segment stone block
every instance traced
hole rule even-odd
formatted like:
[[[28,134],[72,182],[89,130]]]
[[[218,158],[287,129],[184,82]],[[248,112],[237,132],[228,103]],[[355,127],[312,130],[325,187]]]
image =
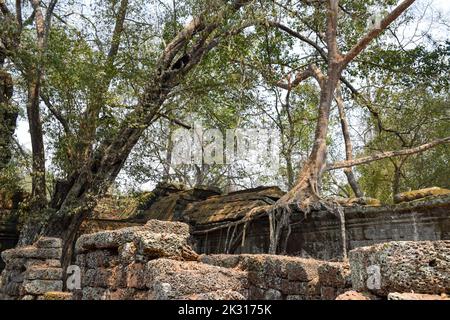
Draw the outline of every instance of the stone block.
[[[369,291],[385,297],[391,292],[408,292],[413,291],[416,293],[438,294],[450,292],[450,241],[399,241],[380,244],[354,249],[349,252],[349,256],[351,271],[351,276],[353,289],[357,291]]]
[[[62,275],[63,273],[61,268],[57,268],[41,266],[42,265],[37,265],[35,266],[29,267],[25,273],[25,279],[30,280],[62,280]]]
[[[36,241],[34,245],[39,248],[62,248],[62,242],[60,238],[42,237]]]
[[[27,280],[23,282],[24,286],[24,289],[26,293],[36,295],[41,295],[49,291],[62,291],[63,283],[61,280]]]
[[[155,299],[175,299],[186,296],[217,291],[228,290],[234,291],[245,294],[248,287],[247,276],[247,272],[213,266],[208,265],[196,262],[188,262],[176,261],[162,258],[148,262],[146,266],[146,285],[154,294]]]

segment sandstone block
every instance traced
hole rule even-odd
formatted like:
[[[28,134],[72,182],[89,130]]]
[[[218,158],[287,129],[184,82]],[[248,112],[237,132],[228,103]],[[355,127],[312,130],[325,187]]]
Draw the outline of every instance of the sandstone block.
[[[351,276],[350,267],[348,263],[336,262],[325,262],[318,267],[318,272],[320,284],[324,286],[338,288],[351,287]]]
[[[179,300],[246,300],[245,296],[238,292],[230,290],[221,290],[217,291],[198,294],[194,294],[186,296],[180,297]]]
[[[43,296],[43,300],[73,300],[73,294],[70,292],[60,292],[54,291],[56,292],[49,291],[51,292],[46,292]]]
[[[82,290],[82,300],[109,300],[109,294],[110,294],[109,290],[104,288],[84,287]]]
[[[148,262],[146,266],[146,284],[149,289],[153,291],[156,299],[175,299],[186,296],[217,291],[228,290],[235,291],[244,294],[248,286],[246,273],[241,271],[212,266],[196,262],[184,262],[171,260],[162,258]]]
[[[337,296],[335,300],[377,300],[377,298],[373,295],[369,293],[365,292],[349,291],[347,291]]]
[[[15,248],[3,251],[1,254],[2,259],[8,264],[11,259],[18,258],[32,258],[45,260],[46,259],[60,259],[62,252],[62,248],[38,248],[34,246],[28,246],[24,247]]]
[[[421,294],[413,293],[389,293],[388,296],[388,300],[450,300],[450,297],[444,294],[440,295]]]
[[[60,280],[62,279],[62,275],[63,273],[61,268],[57,268],[41,266],[42,265],[37,265],[35,266],[29,267],[25,273],[25,278],[28,280],[35,280],[39,279],[42,280]]]
[[[39,248],[61,248],[62,246],[62,242],[60,238],[42,237],[35,242],[35,246]]]
[[[450,292],[450,258],[450,241],[400,241],[380,244],[372,246],[358,248],[350,251],[349,256],[353,289],[360,291],[370,291],[382,296],[386,296],[391,292],[408,292],[413,291],[417,293],[439,294]]]
[[[24,288],[26,293],[36,295],[40,295],[45,293],[49,291],[62,291],[63,283],[61,280],[27,280],[25,281],[24,282]]]

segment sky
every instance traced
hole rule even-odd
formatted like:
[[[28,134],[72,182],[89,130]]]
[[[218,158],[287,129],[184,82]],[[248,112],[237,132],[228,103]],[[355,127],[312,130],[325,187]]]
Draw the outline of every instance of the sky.
[[[19,117],[17,124],[16,133],[17,139],[22,146],[22,147],[26,149],[31,150],[31,142],[27,120],[25,117]],[[450,0],[431,0],[431,7],[439,11],[448,19],[450,24]],[[439,39],[443,37],[449,39],[449,35],[443,34],[439,34]],[[417,4],[427,3],[429,1],[417,0]],[[426,22],[425,24],[419,27],[427,28]]]

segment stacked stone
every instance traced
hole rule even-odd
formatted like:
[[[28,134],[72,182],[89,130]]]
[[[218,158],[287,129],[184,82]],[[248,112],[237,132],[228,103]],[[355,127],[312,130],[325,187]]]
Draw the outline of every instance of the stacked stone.
[[[345,292],[352,287],[351,280],[351,276],[350,267],[348,263],[344,262],[325,262],[319,266],[318,271],[321,294],[321,300],[333,300],[339,295]]]
[[[447,299],[447,295],[450,294],[450,241],[395,241],[356,249],[349,251],[349,259],[351,270],[351,278],[353,289],[360,293],[369,293],[379,298],[397,300],[406,299]]]
[[[342,263],[330,263],[318,260],[284,256],[259,254],[255,255],[250,254],[232,255],[219,254],[217,255],[204,255],[200,257],[200,261],[209,264],[248,272],[249,290],[249,299],[306,300],[334,299],[337,293],[345,291],[350,285],[348,266]],[[326,272],[333,272],[333,276],[324,276]]]
[[[30,300],[43,299],[46,292],[53,291],[61,291],[63,286],[62,276],[63,274],[60,262],[62,251],[62,246],[61,239],[42,237],[37,242],[30,246],[20,247],[3,251],[1,256],[6,264],[0,278],[0,294],[2,299],[15,299]]]
[[[81,268],[82,290],[75,295],[76,299],[91,300],[140,300],[163,299],[245,299],[247,295],[247,273],[213,266],[197,262],[198,255],[190,248],[190,239],[189,226],[185,223],[150,220],[143,226],[133,227],[82,235],[76,243],[76,264]]]

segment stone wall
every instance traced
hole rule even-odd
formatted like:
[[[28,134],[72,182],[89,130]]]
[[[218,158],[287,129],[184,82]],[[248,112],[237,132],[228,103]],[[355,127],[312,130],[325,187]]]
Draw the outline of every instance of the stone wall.
[[[338,295],[344,292],[351,287],[350,276],[350,272],[348,264],[337,262],[329,262],[311,259],[274,255],[259,254],[255,255],[250,254],[232,255],[218,254],[220,255],[202,255],[198,261],[217,266],[224,267],[247,272],[249,288],[249,299],[256,300],[333,300]]]
[[[358,206],[345,208],[346,245],[349,250],[365,246],[392,241],[417,241],[450,240],[450,195],[444,195],[388,206]],[[343,254],[340,228],[341,224],[339,217],[330,211],[320,210],[311,212],[306,216],[302,213],[293,213],[291,217],[291,232],[286,247],[286,254],[325,260],[341,259]],[[230,228],[227,221],[221,224],[196,225],[194,232],[198,244],[196,250],[200,253],[210,254],[227,253],[267,253],[269,247],[270,231],[269,218],[265,215],[250,221],[247,225],[243,223]],[[210,232],[204,233],[207,229],[214,229]]]
[[[169,299],[186,300],[212,299],[255,300],[277,299],[284,300],[312,300],[337,299],[341,300],[402,299],[447,299],[450,292],[450,241],[409,241],[391,242],[354,249],[349,252],[349,263],[324,261],[297,257],[261,254],[217,255],[199,255],[191,249],[191,238],[188,224],[150,220],[146,225],[82,235],[76,243],[76,264],[79,268],[80,287],[63,293],[63,272],[60,265],[61,251],[61,240],[56,238],[41,238],[34,245],[6,250],[1,255],[7,266],[0,276],[0,299],[38,300],[42,299],[123,300],[165,300]]]
[[[2,252],[1,257],[6,264],[6,268],[2,272],[0,278],[0,299],[16,299],[29,300],[42,299],[45,292],[58,291],[62,291],[63,287],[63,283],[62,278],[63,274],[60,262],[62,251],[61,244],[61,240],[56,238],[41,238],[33,245],[6,250]]]
[[[127,228],[83,235],[79,238],[76,244],[76,263],[81,269],[82,289],[75,293],[75,299],[92,300],[107,300],[198,299],[246,299],[248,295],[248,286],[245,272],[205,264],[197,261],[198,255],[190,248],[190,239],[189,226],[183,223],[151,220],[144,226]]]

